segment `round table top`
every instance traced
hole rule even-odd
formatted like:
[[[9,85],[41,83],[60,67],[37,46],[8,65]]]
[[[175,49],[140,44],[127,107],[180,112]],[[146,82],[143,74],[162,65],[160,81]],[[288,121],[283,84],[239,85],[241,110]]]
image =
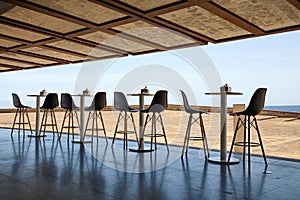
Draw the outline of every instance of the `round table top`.
[[[47,95],[35,94],[30,94],[26,96],[33,97],[45,97]]]
[[[126,94],[129,96],[142,96],[140,95],[145,96],[154,96],[154,94],[146,93],[133,93],[131,94]]]
[[[239,92],[230,92],[228,91],[224,93],[227,95],[243,95],[243,93]],[[204,94],[206,95],[221,95],[221,92],[208,92],[206,93]]]

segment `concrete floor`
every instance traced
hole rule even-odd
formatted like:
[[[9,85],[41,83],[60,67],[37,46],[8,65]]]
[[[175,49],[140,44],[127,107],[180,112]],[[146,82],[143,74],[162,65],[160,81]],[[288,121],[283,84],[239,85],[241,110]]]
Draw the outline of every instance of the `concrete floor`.
[[[117,140],[112,148],[110,138],[107,146],[103,138],[95,139],[93,144],[75,144],[67,141],[65,134],[60,141],[50,133],[44,138],[30,138],[26,135],[14,133],[12,138],[10,134],[10,129],[0,129],[0,200],[36,199],[40,200],[53,199],[171,199],[268,199],[276,200],[289,199],[299,199],[300,191],[300,160],[287,160],[268,157],[270,174],[263,174],[264,164],[261,156],[251,156],[251,170],[249,171],[247,162],[229,166],[205,162],[202,149],[191,148],[186,156],[181,160],[181,146],[170,146],[169,154],[164,146],[159,146],[157,151],[150,153],[136,153],[122,150],[122,140]],[[136,143],[129,142],[129,148],[136,148]],[[219,154],[215,151],[211,151],[212,157]],[[241,158],[241,155],[234,154],[235,158]]]

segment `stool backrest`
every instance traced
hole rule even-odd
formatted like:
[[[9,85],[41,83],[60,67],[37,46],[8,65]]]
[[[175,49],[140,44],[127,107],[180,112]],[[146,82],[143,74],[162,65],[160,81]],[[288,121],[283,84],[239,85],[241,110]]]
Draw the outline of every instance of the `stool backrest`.
[[[185,111],[188,112],[192,109],[190,107],[188,101],[188,100],[185,93],[181,90],[180,91],[182,95],[184,106]]]
[[[167,97],[168,91],[164,90],[160,90],[156,92],[152,100],[149,111],[152,112],[161,112],[165,110],[166,108],[167,110],[168,105],[168,101]]]
[[[72,96],[68,93],[61,93],[61,106],[62,108],[72,110],[72,109],[78,107],[74,104]]]
[[[119,92],[114,92],[114,105],[115,109],[119,110],[120,111],[129,111],[130,107],[129,108],[128,102],[124,94],[125,93]]]
[[[103,109],[107,104],[106,97],[106,92],[97,92],[94,97],[91,107],[95,108],[93,109],[99,111]]]
[[[55,93],[51,93],[47,94],[47,95],[43,104],[42,108],[49,109],[53,109],[59,106],[58,97],[59,96]]]
[[[23,106],[18,95],[16,93],[12,93],[13,101],[14,106],[17,108],[19,108]]]
[[[248,115],[254,116],[258,114],[263,110],[265,101],[266,91],[267,93],[267,88],[258,88],[254,93],[247,108],[246,107],[245,113]]]

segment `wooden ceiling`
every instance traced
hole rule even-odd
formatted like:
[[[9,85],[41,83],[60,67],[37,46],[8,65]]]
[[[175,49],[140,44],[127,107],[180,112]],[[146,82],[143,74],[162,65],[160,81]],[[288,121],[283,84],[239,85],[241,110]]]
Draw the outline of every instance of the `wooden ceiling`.
[[[47,0],[2,0],[0,4],[0,72],[37,68],[87,61],[97,60],[169,50],[214,43],[219,43],[296,30],[300,30],[300,0],[294,0],[168,0]]]

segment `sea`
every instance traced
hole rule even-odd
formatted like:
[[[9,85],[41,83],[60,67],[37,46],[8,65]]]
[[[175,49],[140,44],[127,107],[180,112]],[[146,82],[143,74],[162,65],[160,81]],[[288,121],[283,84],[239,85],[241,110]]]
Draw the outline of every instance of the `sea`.
[[[264,110],[273,110],[277,111],[292,112],[300,112],[300,105],[286,105],[284,106],[266,106],[265,105]]]

